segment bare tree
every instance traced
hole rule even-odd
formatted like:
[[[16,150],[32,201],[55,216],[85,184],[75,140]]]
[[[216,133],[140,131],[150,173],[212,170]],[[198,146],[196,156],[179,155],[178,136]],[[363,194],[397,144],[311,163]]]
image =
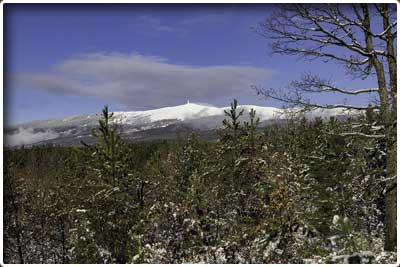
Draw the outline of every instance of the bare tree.
[[[298,56],[307,60],[321,60],[326,63],[338,63],[343,66],[347,74],[354,78],[363,79],[370,78],[376,80],[376,86],[369,88],[362,88],[354,89],[337,87],[333,82],[327,79],[323,79],[316,75],[306,74],[298,81],[292,81],[286,89],[265,88],[255,87],[258,93],[270,99],[282,101],[290,106],[300,107],[304,110],[310,110],[318,108],[330,109],[341,108],[348,110],[365,110],[371,107],[350,105],[345,103],[323,104],[313,101],[312,94],[335,93],[344,97],[353,96],[361,96],[367,94],[375,94],[378,100],[373,104],[372,108],[378,112],[384,133],[384,140],[388,149],[385,200],[386,215],[385,220],[385,250],[394,250],[396,246],[396,195],[397,191],[396,174],[396,123],[397,79],[396,44],[397,34],[396,29],[397,21],[395,4],[292,4],[288,5],[280,5],[271,17],[262,22],[256,30],[271,41],[272,51],[277,54]],[[366,137],[377,138],[382,138],[381,134]],[[353,132],[346,135],[355,135],[363,133]]]

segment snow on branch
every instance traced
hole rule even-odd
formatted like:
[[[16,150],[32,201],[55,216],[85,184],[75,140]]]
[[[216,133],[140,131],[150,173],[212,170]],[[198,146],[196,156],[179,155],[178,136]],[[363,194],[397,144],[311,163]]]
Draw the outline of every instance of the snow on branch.
[[[382,179],[379,181],[383,182],[391,180],[396,180],[397,179],[397,175],[394,175],[394,176]]]
[[[369,138],[383,138],[386,136],[383,134],[367,134],[360,132],[350,132],[346,133],[339,133],[335,135],[344,136],[357,136]],[[328,133],[331,134],[335,134],[333,133]]]

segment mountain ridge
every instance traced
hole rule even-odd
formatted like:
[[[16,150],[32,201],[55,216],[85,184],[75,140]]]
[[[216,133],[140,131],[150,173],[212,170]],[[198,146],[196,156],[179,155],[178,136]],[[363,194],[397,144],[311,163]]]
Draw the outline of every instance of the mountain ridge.
[[[188,104],[141,111],[115,111],[111,122],[120,125],[122,130],[121,135],[126,138],[138,140],[147,139],[146,133],[151,134],[157,131],[158,135],[153,138],[163,139],[163,132],[153,130],[164,128],[165,135],[173,136],[173,133],[166,133],[166,130],[177,131],[184,129],[185,133],[191,129],[194,131],[211,131],[221,127],[222,121],[225,117],[224,110],[229,110],[231,107],[217,107],[209,105],[193,103],[186,103]],[[57,119],[41,120],[24,123],[11,126],[5,128],[5,146],[29,145],[49,143],[63,144],[65,140],[69,140],[66,144],[78,144],[80,139],[86,139],[90,138],[91,129],[96,127],[100,118],[100,114],[87,114],[83,115],[75,115]],[[253,108],[256,112],[256,117],[259,117],[261,122],[265,124],[267,121],[280,120],[285,118],[287,112],[293,112],[295,109],[282,109],[278,108],[253,105],[239,105],[238,110],[244,109],[244,114],[242,118],[245,121],[249,119],[248,112]],[[319,109],[306,113],[306,117],[314,117],[318,116],[325,118],[332,116],[345,115],[346,111],[342,109],[324,110]],[[174,125],[177,127],[168,127]]]

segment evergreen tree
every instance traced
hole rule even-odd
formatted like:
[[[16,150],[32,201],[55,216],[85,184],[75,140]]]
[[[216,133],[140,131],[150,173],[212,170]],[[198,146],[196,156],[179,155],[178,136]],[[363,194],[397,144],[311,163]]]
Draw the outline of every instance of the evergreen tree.
[[[87,197],[74,212],[80,222],[75,237],[76,247],[78,254],[76,260],[80,262],[107,262],[126,263],[138,253],[140,244],[137,238],[138,217],[144,206],[143,181],[129,172],[127,161],[130,151],[117,132],[117,127],[110,124],[114,113],[109,113],[107,105],[103,110],[97,131],[93,131],[93,136],[99,141],[93,147],[83,143],[89,156],[87,164],[90,171],[85,179],[85,184],[82,188],[86,193]]]

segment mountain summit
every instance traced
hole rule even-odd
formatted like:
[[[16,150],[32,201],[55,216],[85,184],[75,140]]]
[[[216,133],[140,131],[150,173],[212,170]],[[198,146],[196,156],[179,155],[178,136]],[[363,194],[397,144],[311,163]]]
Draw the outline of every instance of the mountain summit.
[[[187,104],[170,107],[166,107],[158,109],[144,111],[122,112],[114,112],[115,117],[114,121],[121,124],[135,124],[139,121],[146,120],[149,122],[153,122],[165,120],[176,120],[185,121],[207,117],[224,115],[224,110],[230,109],[227,107],[220,108],[208,105],[192,103],[188,102]],[[266,120],[271,119],[281,110],[276,108],[270,107],[253,106],[249,105],[243,105],[238,108],[249,112],[251,108],[255,109],[261,120]]]

